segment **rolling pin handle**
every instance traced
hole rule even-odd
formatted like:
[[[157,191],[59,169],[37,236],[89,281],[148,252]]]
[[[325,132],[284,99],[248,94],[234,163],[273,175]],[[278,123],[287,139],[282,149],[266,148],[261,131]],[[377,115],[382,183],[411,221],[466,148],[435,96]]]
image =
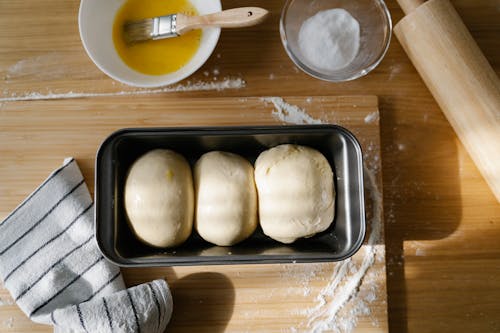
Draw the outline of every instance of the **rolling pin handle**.
[[[407,15],[413,11],[425,2],[425,0],[397,0],[400,6],[403,10],[405,14],[406,15]]]

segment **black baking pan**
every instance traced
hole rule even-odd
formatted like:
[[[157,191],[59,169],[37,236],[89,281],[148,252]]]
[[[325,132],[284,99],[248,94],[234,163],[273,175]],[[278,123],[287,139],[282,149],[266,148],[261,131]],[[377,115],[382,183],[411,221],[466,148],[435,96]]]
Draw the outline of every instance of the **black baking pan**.
[[[302,126],[179,128],[149,128],[123,129],[111,134],[102,144],[96,156],[95,193],[95,225],[97,243],[104,256],[112,262],[121,266],[159,266],[307,262],[323,262],[343,260],[355,254],[362,244],[365,233],[365,224],[362,151],[359,144],[354,136],[344,128],[332,125],[300,125]],[[215,246],[203,240],[195,231],[183,245],[171,249],[160,249],[147,246],[136,239],[126,221],[123,196],[125,180],[128,169],[135,160],[147,151],[158,148],[171,149],[181,154],[193,165],[200,156],[208,151],[219,150],[235,153],[247,158],[252,164],[262,151],[283,143],[299,144],[317,149],[327,158],[335,174],[334,184],[336,192],[334,221],[326,231],[309,238],[300,239],[291,244],[282,244],[266,236],[259,227],[253,235],[244,241],[231,247]]]

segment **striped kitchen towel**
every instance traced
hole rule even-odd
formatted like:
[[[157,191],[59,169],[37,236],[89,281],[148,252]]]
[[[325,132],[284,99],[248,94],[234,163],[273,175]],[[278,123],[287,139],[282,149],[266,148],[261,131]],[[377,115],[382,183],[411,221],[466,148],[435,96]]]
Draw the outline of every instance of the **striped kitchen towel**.
[[[119,268],[108,262],[99,251],[94,237],[93,202],[75,159],[66,159],[62,167],[56,170],[22,203],[0,224],[0,277],[21,310],[35,322],[53,325],[56,332],[163,332],[170,319],[172,311],[172,298],[165,280],[157,280],[126,289]]]

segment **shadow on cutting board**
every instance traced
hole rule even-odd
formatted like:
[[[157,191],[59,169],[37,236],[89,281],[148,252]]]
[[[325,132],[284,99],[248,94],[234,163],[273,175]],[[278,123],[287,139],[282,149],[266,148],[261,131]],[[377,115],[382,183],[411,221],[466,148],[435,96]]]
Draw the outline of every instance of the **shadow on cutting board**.
[[[235,292],[233,284],[224,274],[213,272],[208,272],[192,273],[179,278],[172,267],[149,267],[146,272],[143,268],[122,268],[122,272],[127,286],[136,285],[156,279],[165,279],[169,285],[173,298],[173,314],[165,332],[200,332],[215,333],[224,332],[232,316],[233,312],[235,297]]]
[[[172,318],[167,328],[167,332],[211,332],[213,333],[224,332],[233,312],[235,293],[232,282],[223,274],[211,272],[203,272],[188,275],[170,284],[173,296],[174,306]]]
[[[405,260],[405,241],[422,241],[443,240],[453,235],[458,228],[462,218],[462,200],[456,137],[435,102],[429,97],[429,103],[422,106],[422,117],[411,119],[404,125],[399,118],[404,117],[405,105],[396,105],[389,97],[380,99],[381,103],[382,147],[384,203],[388,305],[389,332],[407,333],[414,322],[409,325],[408,308],[409,303],[407,283],[408,277]],[[408,104],[412,104],[412,98],[408,97]],[[410,294],[415,295],[414,290]]]

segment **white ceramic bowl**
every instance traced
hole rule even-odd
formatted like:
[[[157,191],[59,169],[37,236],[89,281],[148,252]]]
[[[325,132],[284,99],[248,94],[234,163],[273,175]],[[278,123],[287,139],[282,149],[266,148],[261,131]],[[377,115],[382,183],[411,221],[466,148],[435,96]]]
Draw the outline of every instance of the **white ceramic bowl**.
[[[129,85],[140,87],[159,87],[177,82],[189,76],[202,66],[212,53],[217,43],[220,33],[220,28],[207,28],[203,30],[200,47],[190,61],[183,67],[175,72],[163,75],[148,75],[140,73],[132,69],[125,64],[115,49],[112,36],[114,19],[116,14],[126,0],[81,0],[79,12],[79,29],[82,42],[86,52],[99,69],[112,78]],[[195,7],[200,15],[221,11],[221,0],[190,0],[191,4]]]

